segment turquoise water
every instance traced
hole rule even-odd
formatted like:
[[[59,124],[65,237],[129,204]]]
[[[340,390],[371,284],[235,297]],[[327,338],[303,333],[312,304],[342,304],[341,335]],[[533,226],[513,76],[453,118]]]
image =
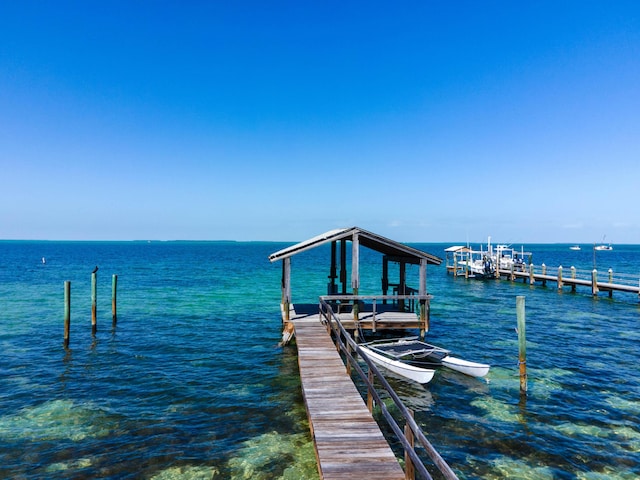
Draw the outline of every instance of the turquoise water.
[[[269,264],[267,256],[288,244],[253,242],[0,242],[0,461],[0,478],[174,478],[291,479],[318,478],[299,387],[294,347],[279,348],[280,264]],[[640,376],[637,365],[640,354],[639,303],[636,295],[620,293],[592,298],[588,289],[556,293],[553,283],[545,288],[504,281],[470,281],[448,275],[443,267],[428,267],[428,289],[433,295],[430,340],[465,358],[493,364],[487,381],[472,379],[442,370],[426,388],[393,377],[393,383],[444,458],[462,478],[530,478],[627,479],[640,477]],[[314,301],[327,289],[328,249],[320,248],[293,257],[293,301]],[[526,245],[536,263],[593,268],[592,250],[569,251],[568,245]],[[515,297],[526,296],[529,390],[525,402],[519,397]],[[597,252],[597,268],[640,272],[640,246],[614,246],[613,252]],[[363,254],[363,293],[379,293],[379,257]],[[63,281],[71,281],[71,338],[68,352],[63,347]],[[98,265],[98,332],[91,336],[90,272]],[[111,329],[111,277],[118,274],[118,326]],[[414,245],[442,257],[445,245]]]

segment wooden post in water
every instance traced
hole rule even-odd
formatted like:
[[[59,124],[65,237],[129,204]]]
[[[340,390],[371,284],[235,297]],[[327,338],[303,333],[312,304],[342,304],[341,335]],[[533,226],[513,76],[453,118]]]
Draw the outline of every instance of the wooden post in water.
[[[529,280],[531,285],[535,284],[534,267],[533,263],[530,263],[529,268]]]
[[[70,328],[70,281],[65,281],[64,284],[64,339],[63,344],[65,349],[69,348]]]
[[[557,282],[557,286],[558,290],[561,290],[563,286],[563,267],[561,266],[558,267]]]
[[[526,358],[526,332],[525,309],[525,296],[516,296],[517,322],[517,326],[519,346],[519,362],[520,384],[520,396],[526,395],[527,391],[527,381]]]
[[[94,271],[91,278],[91,313],[92,331],[92,335],[95,335],[97,331],[97,273]]]
[[[112,328],[115,328],[117,324],[117,281],[118,277],[115,273],[112,277]]]
[[[415,468],[410,456],[408,450],[405,450],[405,480],[415,480]],[[407,421],[404,428],[404,434],[408,442],[413,449],[415,445],[414,434],[408,422]],[[414,418],[414,412],[410,409],[406,409],[411,417]]]
[[[597,283],[597,270],[595,269],[593,270],[592,271],[592,295],[596,297],[599,291]]]
[[[609,283],[612,284],[613,284],[613,271],[611,267],[608,271],[609,277]],[[609,289],[608,296],[609,294],[609,298],[612,298],[613,289]]]
[[[571,277],[575,282],[576,276],[576,269],[573,265],[571,268]],[[573,293],[574,292],[576,291],[576,283],[572,283],[571,289]]]

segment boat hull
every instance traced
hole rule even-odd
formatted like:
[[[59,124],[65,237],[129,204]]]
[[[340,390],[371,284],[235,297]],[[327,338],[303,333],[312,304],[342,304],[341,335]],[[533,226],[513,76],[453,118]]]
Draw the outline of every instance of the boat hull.
[[[491,365],[467,361],[454,357],[448,356],[442,359],[442,365],[448,368],[473,377],[483,377],[487,375]]]
[[[366,347],[361,345],[360,348],[371,361],[397,374],[422,384],[429,383],[433,378],[435,373],[434,369],[418,367],[418,366],[407,364],[401,361],[391,359],[375,352]]]
[[[490,368],[488,364],[473,362],[451,356],[449,351],[439,347],[420,341],[413,337],[389,342],[373,342],[364,345],[369,351],[387,360],[414,367],[431,370],[441,367],[445,367],[458,372],[474,377],[483,377],[487,375]]]

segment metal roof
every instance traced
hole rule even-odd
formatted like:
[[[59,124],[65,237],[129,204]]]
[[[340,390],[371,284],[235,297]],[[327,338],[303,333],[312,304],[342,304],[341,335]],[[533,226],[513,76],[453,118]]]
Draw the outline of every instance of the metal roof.
[[[427,263],[435,265],[441,265],[442,259],[438,257],[367,231],[357,227],[346,228],[331,230],[307,240],[296,244],[276,252],[269,256],[269,260],[272,262],[283,259],[327,243],[345,239],[353,241],[354,235],[358,235],[359,244],[386,255],[403,257],[408,260],[412,260],[418,263],[422,259],[426,259]]]

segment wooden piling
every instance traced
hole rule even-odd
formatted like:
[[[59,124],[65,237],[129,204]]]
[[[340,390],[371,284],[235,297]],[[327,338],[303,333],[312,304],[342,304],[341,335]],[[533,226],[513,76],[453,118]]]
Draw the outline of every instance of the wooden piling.
[[[64,339],[63,344],[65,349],[69,347],[70,329],[70,281],[65,281],[64,284]]]
[[[595,269],[593,270],[592,271],[592,295],[595,296],[598,294],[599,290],[597,283],[597,270]]]
[[[415,468],[410,456],[409,451],[405,449],[405,480],[415,480]],[[406,438],[412,449],[415,447],[414,433],[407,421],[404,428],[404,433]],[[411,417],[414,418],[414,412],[410,409],[406,409]]]
[[[117,324],[117,283],[118,277],[115,273],[112,277],[112,328],[115,328]]]
[[[91,279],[91,315],[92,331],[92,335],[95,335],[97,331],[97,273],[93,271]]]
[[[517,326],[519,346],[519,362],[520,384],[520,392],[521,396],[527,394],[527,381],[526,358],[526,332],[525,309],[525,296],[517,296],[516,299],[517,321]]]
[[[529,282],[532,286],[535,282],[534,265],[532,264],[530,264],[529,269]]]
[[[561,266],[558,267],[557,282],[557,286],[558,290],[561,290],[563,286],[563,282],[562,278],[563,272],[563,267]]]
[[[371,389],[372,388],[368,388],[367,401],[367,407],[369,412],[373,414],[374,400]],[[374,375],[370,368],[367,375],[369,385],[373,385],[374,377]]]

